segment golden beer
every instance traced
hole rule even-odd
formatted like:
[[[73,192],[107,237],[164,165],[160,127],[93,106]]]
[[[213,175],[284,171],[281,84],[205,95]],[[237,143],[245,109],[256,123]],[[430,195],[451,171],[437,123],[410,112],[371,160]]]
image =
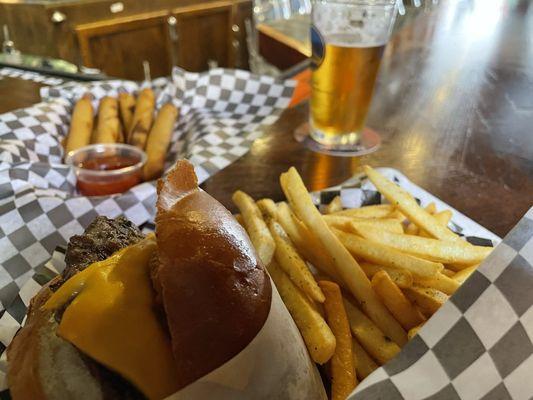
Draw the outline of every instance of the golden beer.
[[[324,57],[321,64],[312,72],[311,119],[312,128],[311,133],[314,139],[324,144],[353,145],[353,141],[357,140],[359,133],[363,130],[383,52],[386,45],[371,47],[345,47],[334,44],[326,43]]]
[[[310,140],[306,141],[308,147],[315,151],[340,156],[353,156],[367,154],[377,149],[380,144],[379,134],[365,127],[365,121],[371,102],[374,86],[385,47],[390,37],[397,12],[397,0],[322,0],[313,2],[311,17],[310,39],[312,50],[312,65],[310,121]]]

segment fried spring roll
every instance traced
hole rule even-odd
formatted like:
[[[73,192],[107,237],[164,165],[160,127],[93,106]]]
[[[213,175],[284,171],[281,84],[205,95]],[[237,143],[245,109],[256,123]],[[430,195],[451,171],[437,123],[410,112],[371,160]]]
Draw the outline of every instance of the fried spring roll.
[[[120,122],[118,114],[118,104],[117,99],[110,97],[104,97],[100,102],[98,113],[96,130],[94,136],[93,143],[117,143],[122,135]]]
[[[93,109],[90,97],[86,95],[75,104],[72,116],[68,135],[65,144],[65,154],[82,147],[90,144],[93,127]]]
[[[163,171],[165,158],[172,134],[174,125],[178,114],[177,108],[168,102],[161,108],[149,133],[146,145],[147,162],[146,163],[143,170],[144,179],[147,181],[157,178],[161,175]]]
[[[120,93],[118,97],[120,111],[120,115],[122,122],[124,132],[129,132],[131,128],[131,124],[133,119],[133,115],[135,108],[135,98],[132,94],[128,93]]]
[[[152,124],[153,114],[155,103],[155,99],[153,91],[150,89],[143,89],[138,96],[136,105],[128,136],[128,143],[133,145],[141,149],[144,149],[149,131]]]

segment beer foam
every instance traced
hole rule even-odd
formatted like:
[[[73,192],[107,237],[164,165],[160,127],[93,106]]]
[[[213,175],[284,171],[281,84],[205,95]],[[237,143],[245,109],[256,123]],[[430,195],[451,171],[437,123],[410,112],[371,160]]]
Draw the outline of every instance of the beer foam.
[[[357,5],[352,3],[330,2],[317,2],[313,4],[312,20],[314,25],[324,39],[325,43],[343,47],[375,47],[385,45],[388,41],[395,17],[396,11],[395,3],[375,5],[377,4]]]

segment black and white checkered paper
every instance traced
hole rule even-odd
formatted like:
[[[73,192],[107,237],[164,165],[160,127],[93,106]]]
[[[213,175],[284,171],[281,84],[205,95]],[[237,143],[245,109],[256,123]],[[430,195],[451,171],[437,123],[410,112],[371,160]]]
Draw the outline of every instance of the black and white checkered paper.
[[[529,377],[533,368],[533,211],[532,208],[502,242],[498,237],[414,184],[396,170],[383,168],[379,170],[413,194],[423,206],[435,201],[438,210],[451,209],[454,213],[450,227],[470,242],[483,245],[497,245],[496,249],[484,263],[458,291],[426,324],[419,334],[406,345],[398,357],[377,370],[361,383],[350,399],[361,400],[432,399],[436,400],[471,399],[499,400],[510,399],[530,399],[533,395],[533,382]],[[5,388],[5,349],[23,322],[29,301],[41,287],[64,268],[64,247],[58,247],[49,261],[38,269],[22,287],[0,319],[0,342],[3,353],[0,359],[0,388]],[[335,196],[340,195],[344,207],[352,208],[385,202],[365,176],[356,176],[340,186],[312,194],[318,207],[326,206]],[[150,224],[145,224],[145,231],[150,229]]]
[[[65,244],[72,235],[80,233],[98,215],[113,217],[124,215],[139,226],[154,217],[155,189],[154,181],[143,183],[120,195],[101,197],[83,197],[76,194],[76,179],[72,169],[62,164],[63,150],[60,143],[68,131],[72,109],[76,101],[87,92],[92,95],[95,110],[99,100],[105,96],[115,96],[120,92],[136,92],[142,87],[138,83],[127,81],[103,81],[88,83],[71,82],[60,86],[41,88],[43,102],[31,107],[0,115],[0,311],[14,300],[23,286],[50,257],[57,246]],[[253,75],[245,71],[217,69],[201,74],[191,73],[176,68],[170,78],[159,78],[142,86],[151,86],[156,96],[156,108],[170,101],[180,109],[180,116],[175,128],[167,159],[168,167],[179,157],[188,158],[194,165],[200,182],[224,168],[246,153],[265,126],[275,121],[290,101],[295,83],[291,81],[280,81],[270,77]]]
[[[351,396],[349,400],[526,400],[533,398],[533,207],[501,242],[499,238],[455,210],[450,227],[471,243],[482,245],[497,245],[493,252],[439,311],[433,315],[415,337],[405,346],[397,357],[375,371],[361,383]],[[343,205],[358,204],[362,198],[373,203],[381,203],[381,197],[368,181],[361,185],[361,191],[343,189],[338,192],[334,190],[319,195],[325,204],[337,194],[341,196]],[[390,178],[415,195],[424,207],[434,200],[439,211],[444,208],[451,208],[415,186],[402,175],[391,170],[381,170]]]
[[[354,400],[386,399],[393,400],[441,399],[527,400],[533,397],[533,207],[496,248],[480,267],[404,348],[397,357],[365,379],[349,399]]]

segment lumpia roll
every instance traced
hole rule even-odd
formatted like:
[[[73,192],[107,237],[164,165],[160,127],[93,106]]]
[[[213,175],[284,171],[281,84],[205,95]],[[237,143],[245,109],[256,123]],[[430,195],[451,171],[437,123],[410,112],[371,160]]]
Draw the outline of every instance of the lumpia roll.
[[[178,113],[177,108],[168,102],[161,108],[149,133],[146,146],[147,161],[143,170],[144,179],[147,181],[157,178],[162,175],[168,146],[172,137],[173,129]]]
[[[91,135],[93,128],[93,109],[90,97],[86,95],[76,102],[76,104],[73,111],[68,135],[65,144],[65,154],[89,144],[91,139]]]
[[[133,119],[133,115],[135,108],[135,98],[132,94],[123,92],[119,94],[118,98],[120,111],[120,115],[122,122],[124,132],[130,132],[131,124]]]
[[[129,143],[141,149],[144,149],[149,131],[152,123],[155,101],[154,92],[150,89],[143,89],[138,96],[134,114],[130,129],[128,136],[128,143]]]
[[[114,143],[118,142],[121,135],[122,135],[120,122],[118,114],[118,102],[116,98],[110,97],[104,97],[100,102],[97,120],[97,126],[94,139],[94,143]]]

